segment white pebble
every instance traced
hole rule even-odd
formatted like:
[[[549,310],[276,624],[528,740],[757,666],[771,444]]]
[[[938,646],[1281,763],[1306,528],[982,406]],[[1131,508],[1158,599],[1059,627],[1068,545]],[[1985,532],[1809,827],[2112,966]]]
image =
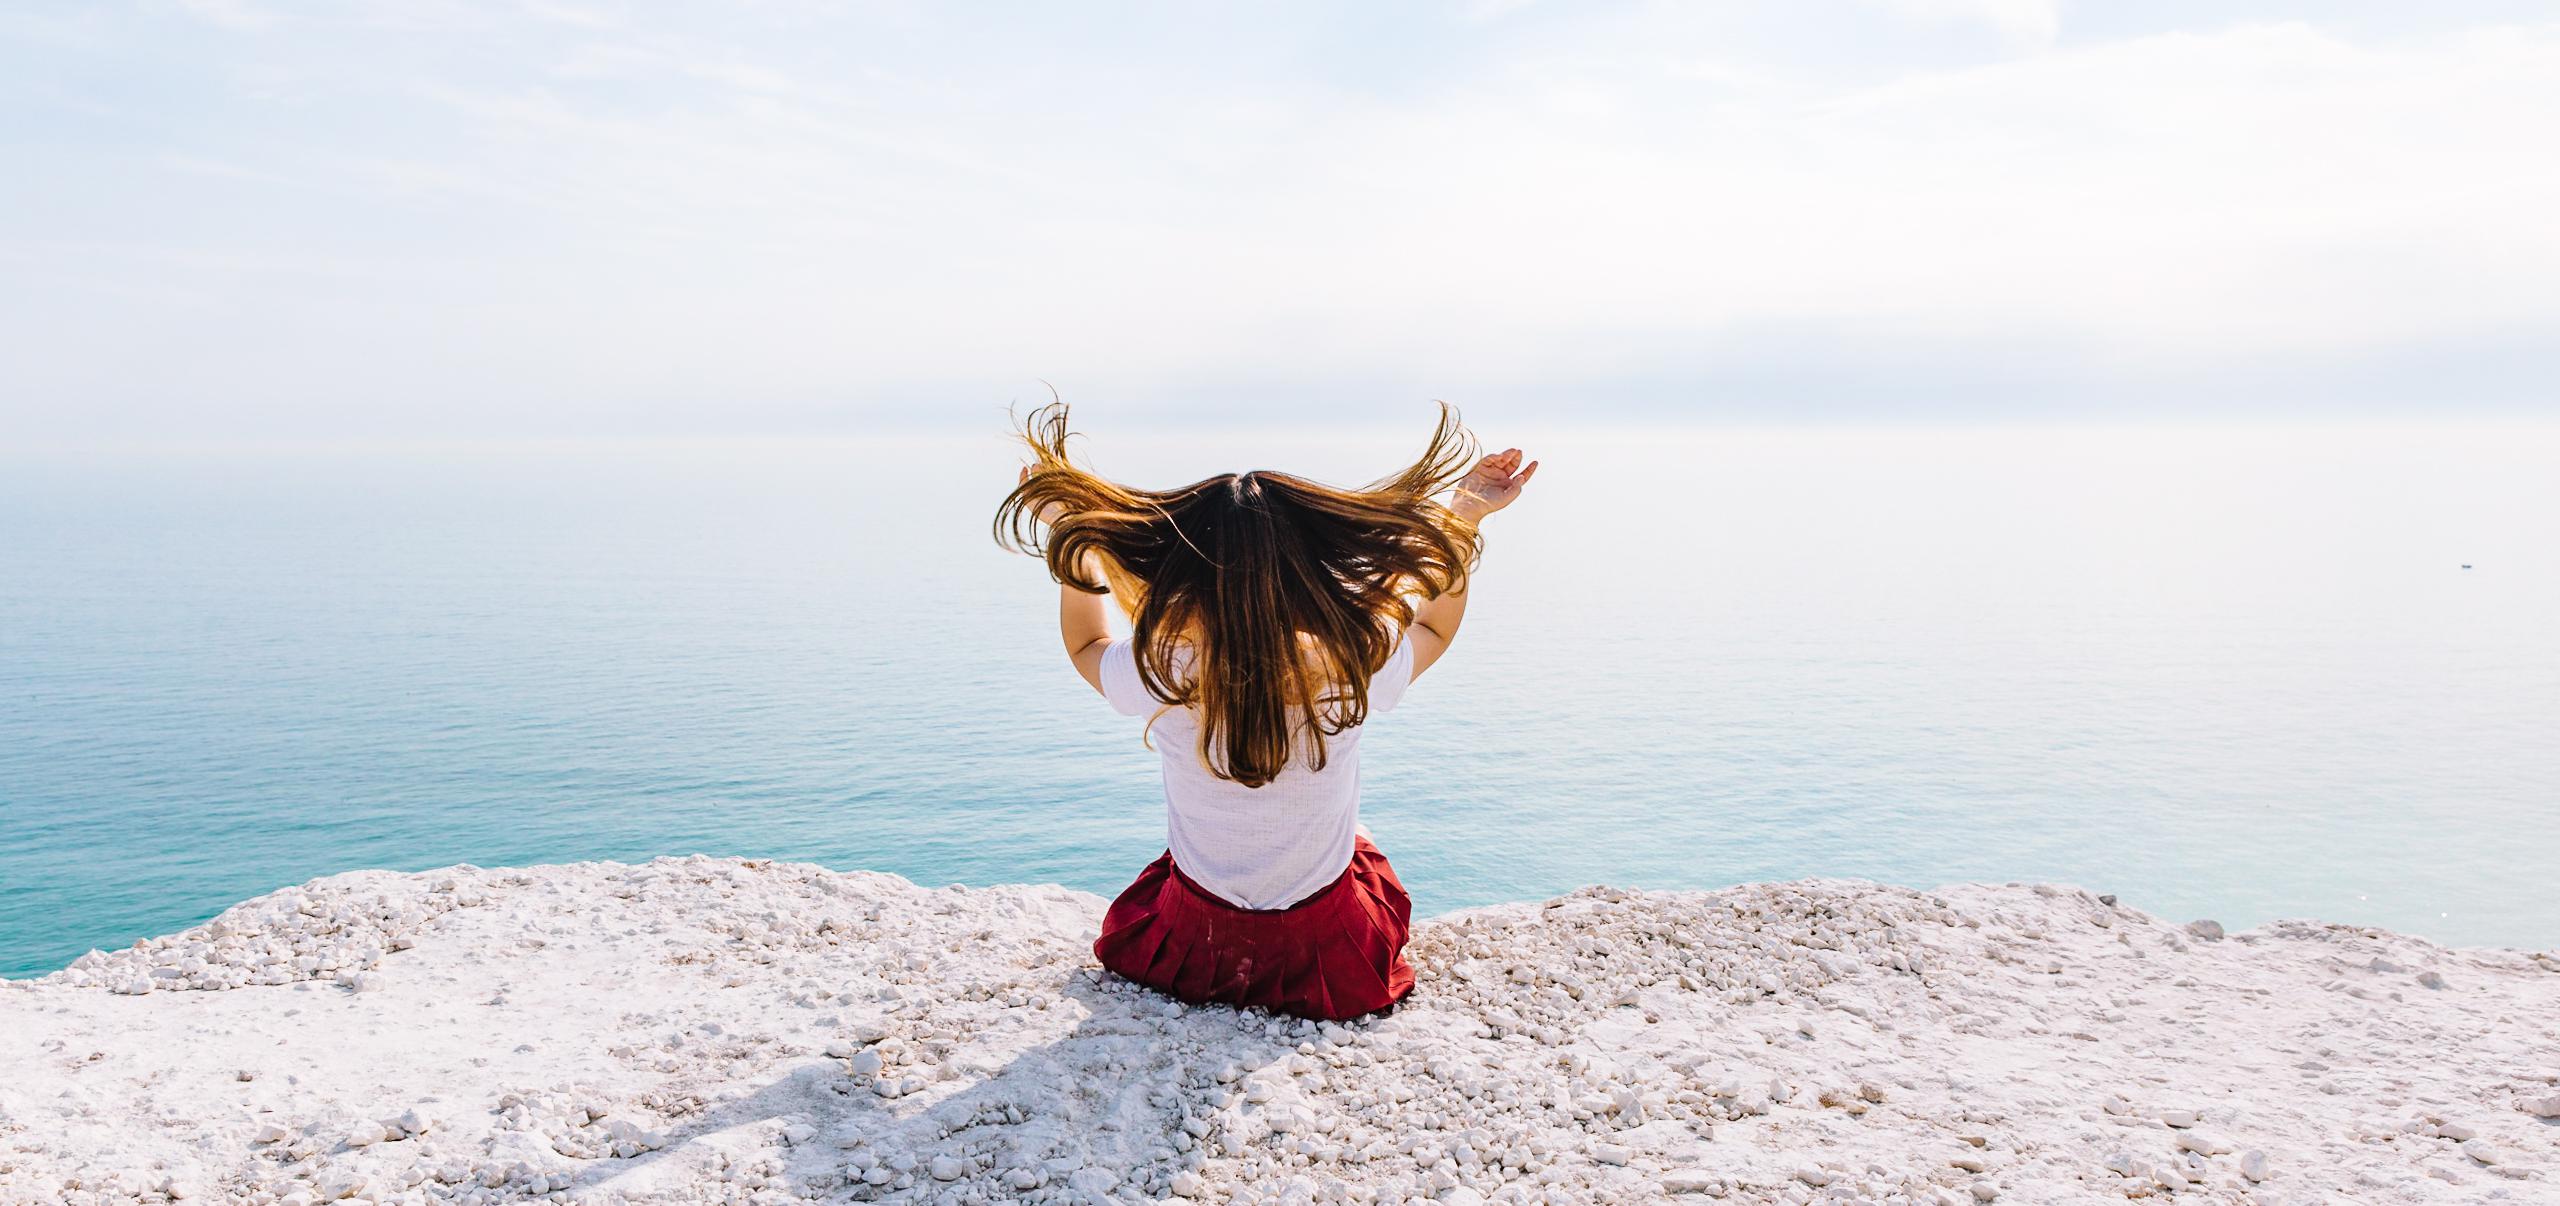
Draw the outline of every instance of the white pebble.
[[[2212,1132],[2199,1130],[2181,1131],[2175,1138],[2175,1145],[2178,1149],[2205,1155],[2225,1154],[2232,1150],[2230,1144]]]

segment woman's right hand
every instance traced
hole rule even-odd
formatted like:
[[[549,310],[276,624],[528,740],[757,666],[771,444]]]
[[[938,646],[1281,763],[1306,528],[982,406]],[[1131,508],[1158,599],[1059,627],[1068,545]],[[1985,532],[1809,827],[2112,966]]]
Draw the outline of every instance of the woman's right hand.
[[[1523,467],[1521,449],[1512,448],[1485,457],[1457,484],[1451,509],[1472,522],[1505,508],[1516,500],[1537,469],[1539,463],[1531,460]]]

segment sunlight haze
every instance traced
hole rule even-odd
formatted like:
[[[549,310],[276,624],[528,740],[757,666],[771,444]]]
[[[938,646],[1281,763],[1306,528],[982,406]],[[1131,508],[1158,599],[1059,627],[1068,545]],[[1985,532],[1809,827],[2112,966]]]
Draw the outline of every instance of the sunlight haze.
[[[1219,423],[1268,411],[1355,421],[1445,396],[1491,418],[1796,421],[2547,413],[2560,350],[2560,163],[2541,149],[2560,104],[2560,24],[2528,5],[2088,5],[1992,0],[1844,4],[1017,7],[1003,20],[922,5],[296,4],[198,0],[16,10],[0,18],[1,136],[16,184],[0,197],[0,308],[15,336],[0,369],[0,440],[838,432],[975,425],[1054,381],[1070,400]]]

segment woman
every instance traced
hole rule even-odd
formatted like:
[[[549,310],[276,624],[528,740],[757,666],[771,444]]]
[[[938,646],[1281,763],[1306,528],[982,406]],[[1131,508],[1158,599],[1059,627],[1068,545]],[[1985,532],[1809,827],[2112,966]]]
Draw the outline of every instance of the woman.
[[[995,517],[999,542],[1043,557],[1061,585],[1059,623],[1067,654],[1083,677],[1121,714],[1144,717],[1163,764],[1169,847],[1110,907],[1094,950],[1109,970],[1189,1002],[1252,1006],[1328,1020],[1386,1008],[1410,992],[1413,974],[1400,954],[1409,932],[1410,899],[1359,821],[1359,737],[1369,716],[1389,710],[1450,646],[1465,615],[1468,578],[1480,555],[1478,524],[1516,499],[1538,467],[1515,449],[1477,459],[1475,442],[1446,405],[1424,455],[1402,471],[1361,490],[1339,489],[1271,470],[1222,475],[1165,491],[1119,486],[1068,462],[1067,409],[1055,404],[1033,413],[1024,433],[1034,458]],[[1131,637],[1115,641],[1107,625],[1106,594],[1130,617]]]

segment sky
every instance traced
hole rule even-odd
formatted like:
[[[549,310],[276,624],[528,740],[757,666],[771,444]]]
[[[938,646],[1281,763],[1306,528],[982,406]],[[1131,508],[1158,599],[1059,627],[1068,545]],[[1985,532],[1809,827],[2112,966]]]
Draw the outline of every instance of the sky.
[[[0,445],[185,439],[825,432],[975,425],[1048,393],[1170,423],[1356,422],[1448,399],[1479,415],[1545,422],[1946,423],[2560,414],[2559,21],[2547,4],[1861,0],[1675,3],[922,4],[146,0],[0,9]]]

